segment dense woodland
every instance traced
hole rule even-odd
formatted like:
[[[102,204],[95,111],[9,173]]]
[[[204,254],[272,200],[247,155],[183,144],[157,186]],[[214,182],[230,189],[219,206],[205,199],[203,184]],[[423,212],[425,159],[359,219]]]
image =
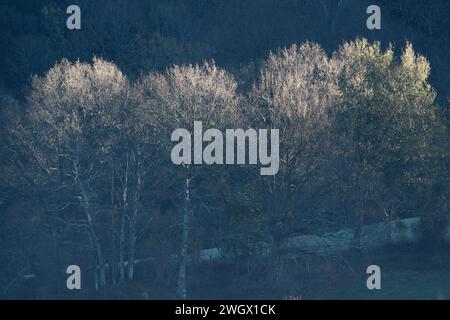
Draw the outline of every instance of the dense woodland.
[[[449,116],[450,90],[450,3],[446,1],[375,1],[382,9],[382,30],[366,29],[366,1],[347,0],[229,0],[76,1],[82,11],[82,30],[66,30],[66,1],[3,0],[0,4],[0,256],[0,298],[161,298],[258,297],[281,298],[286,296],[321,297],[314,289],[319,282],[359,273],[354,271],[368,259],[368,253],[358,250],[364,225],[420,217],[416,245],[401,250],[416,254],[448,251],[448,236],[450,164]],[[204,128],[276,128],[280,130],[280,169],[276,176],[260,176],[258,167],[247,165],[225,166],[175,166],[170,159],[172,131],[178,128],[192,128],[194,121],[202,121]],[[289,258],[287,243],[290,237],[342,230],[351,230],[354,242],[350,256]],[[83,291],[66,290],[67,265],[79,265],[83,271]],[[222,258],[213,262],[202,262],[201,251],[216,247]]]

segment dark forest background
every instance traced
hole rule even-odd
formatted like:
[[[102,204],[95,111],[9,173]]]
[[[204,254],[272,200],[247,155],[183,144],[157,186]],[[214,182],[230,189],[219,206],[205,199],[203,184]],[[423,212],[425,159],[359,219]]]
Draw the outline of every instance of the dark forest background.
[[[419,281],[398,291],[388,291],[388,297],[448,297],[449,289],[442,287],[450,275],[448,248],[450,57],[450,1],[432,0],[367,1],[352,0],[130,0],[58,1],[0,0],[0,298],[285,298],[372,298],[359,292],[365,285],[365,268],[372,262],[393,271],[385,277],[397,288],[402,276]],[[245,166],[177,168],[170,163],[170,131],[180,126],[190,128],[195,120],[203,120],[205,127],[280,128],[280,171],[276,178],[261,177],[257,168]],[[303,254],[301,248],[292,253],[292,237],[339,231],[351,233],[351,245],[346,251],[327,255]],[[363,250],[364,227],[379,223],[386,225],[386,245],[377,249]],[[408,219],[418,218],[413,243],[392,245],[389,241]],[[66,266],[77,264],[83,269],[82,291],[66,290]],[[368,30],[366,8],[373,3],[381,6],[382,30]],[[73,3],[81,7],[81,30],[66,29],[66,8]]]

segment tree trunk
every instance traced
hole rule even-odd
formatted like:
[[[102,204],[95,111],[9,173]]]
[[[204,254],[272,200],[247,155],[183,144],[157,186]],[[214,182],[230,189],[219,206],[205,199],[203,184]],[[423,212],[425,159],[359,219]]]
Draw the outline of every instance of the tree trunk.
[[[128,280],[133,280],[134,274],[135,259],[136,245],[136,227],[137,217],[138,211],[140,207],[140,201],[141,191],[143,180],[141,174],[141,151],[139,148],[136,155],[134,158],[136,165],[136,184],[134,192],[133,206],[133,211],[131,214],[129,222],[128,260],[127,269],[127,276]]]
[[[82,192],[83,200],[83,205],[84,209],[88,222],[87,228],[93,245],[96,253],[96,282],[95,284],[96,290],[105,286],[106,284],[106,275],[104,259],[101,244],[93,226],[93,221],[90,207],[90,203],[89,198],[86,191],[80,182]]]
[[[136,224],[137,208],[134,208],[129,220],[128,251],[127,275],[128,280],[133,280],[134,273],[135,257],[136,232]]]
[[[125,224],[125,220],[128,213],[128,188],[129,166],[129,155],[127,152],[126,158],[126,162],[125,175],[123,183],[123,189],[122,196],[123,206],[121,220],[119,240],[119,283],[123,282],[125,278],[125,235],[126,231]]]
[[[89,232],[95,248],[97,261],[96,266],[95,285],[95,289],[97,290],[106,286],[106,271],[102,250],[101,245],[99,240],[93,229],[94,228],[89,227]]]
[[[118,283],[122,283],[124,281],[125,275],[125,260],[124,256],[125,246],[125,209],[126,211],[125,207],[122,211],[121,223],[119,241],[119,266],[118,264],[119,272],[119,278]]]
[[[187,270],[188,254],[189,232],[190,223],[191,207],[190,182],[190,178],[186,178],[185,183],[185,193],[183,213],[182,233],[181,254],[181,261],[179,269],[179,276],[178,281],[177,292],[178,296],[182,299],[187,299]]]
[[[75,177],[75,181],[77,182],[81,192],[81,205],[84,210],[86,216],[87,222],[87,229],[94,248],[96,253],[96,263],[95,282],[95,286],[96,290],[106,285],[106,268],[103,255],[101,244],[93,225],[94,224],[93,217],[91,211],[90,197],[89,196],[85,186],[81,179],[79,173],[78,162],[77,159],[74,163]]]
[[[115,186],[114,173],[114,165],[112,163],[111,169],[111,195],[110,193],[111,201],[111,223],[112,237],[111,241],[112,249],[112,255],[111,262],[112,260],[111,269],[111,280],[113,285],[115,285],[117,280],[117,276],[116,249],[117,239],[115,218],[116,210],[114,199]]]

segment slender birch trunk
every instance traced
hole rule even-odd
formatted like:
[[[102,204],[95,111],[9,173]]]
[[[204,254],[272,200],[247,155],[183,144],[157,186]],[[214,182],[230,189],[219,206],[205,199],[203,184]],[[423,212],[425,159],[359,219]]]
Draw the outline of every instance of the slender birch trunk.
[[[140,200],[143,181],[141,169],[142,161],[141,163],[142,151],[139,146],[137,151],[133,158],[136,166],[135,168],[136,176],[136,183],[134,191],[133,206],[133,210],[130,216],[129,223],[128,253],[127,276],[128,280],[133,280],[134,275],[134,271],[136,251],[136,232],[137,218],[138,212],[140,208]]]
[[[177,292],[178,296],[182,299],[187,299],[187,273],[188,253],[189,233],[191,210],[191,193],[190,178],[185,178],[185,192],[183,214],[182,232],[181,255],[181,261],[179,269],[179,276],[178,281]]]
[[[124,175],[123,190],[122,197],[123,203],[123,207],[121,219],[120,233],[119,240],[119,283],[123,282],[125,278],[125,239],[126,227],[125,229],[126,221],[126,217],[128,213],[128,188],[129,166],[129,155],[127,152],[126,160],[125,177]]]
[[[87,222],[87,230],[93,246],[96,253],[96,265],[95,282],[95,286],[96,290],[106,285],[106,275],[105,264],[101,244],[94,227],[93,224],[94,223],[91,208],[90,198],[87,190],[83,182],[80,177],[78,165],[78,158],[74,162],[74,166],[75,180],[80,188],[81,194],[81,205],[83,209],[86,216]]]
[[[111,201],[111,224],[112,236],[111,243],[112,247],[111,280],[114,286],[116,284],[117,278],[116,247],[117,240],[115,216],[116,211],[114,199],[115,187],[115,174],[113,161],[111,161],[111,195],[110,193]]]
[[[96,289],[106,286],[106,273],[104,260],[103,253],[100,241],[97,235],[93,225],[93,220],[91,212],[90,199],[82,183],[80,183],[81,190],[83,199],[82,198],[84,210],[88,221],[87,227],[96,253],[96,275],[97,273]]]

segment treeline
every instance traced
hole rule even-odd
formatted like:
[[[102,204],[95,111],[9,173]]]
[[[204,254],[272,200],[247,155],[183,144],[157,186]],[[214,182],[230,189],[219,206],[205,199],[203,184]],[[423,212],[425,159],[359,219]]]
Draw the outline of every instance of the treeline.
[[[237,71],[260,59],[264,59],[268,51],[309,40],[320,44],[330,54],[342,41],[362,37],[379,41],[385,46],[390,42],[401,45],[406,40],[413,42],[416,50],[429,57],[433,70],[431,82],[439,91],[440,104],[448,103],[450,82],[449,74],[450,22],[448,15],[450,4],[447,0],[400,0],[396,1],[378,0],[227,0],[154,0],[150,1],[134,0],[80,0],[74,1],[50,0],[31,1],[25,0],[4,0],[0,5],[0,26],[3,31],[0,35],[0,64],[2,68],[0,75],[0,92],[13,93],[21,98],[22,88],[28,85],[31,73],[41,75],[62,58],[77,59],[87,62],[95,55],[114,62],[134,81],[141,74],[156,70],[161,71],[171,64],[193,64],[214,58],[218,65],[225,67],[230,71]],[[82,29],[78,31],[68,30],[66,26],[66,8],[73,3],[81,7]],[[375,31],[368,30],[366,26],[366,8],[374,4],[379,5],[382,12],[382,29]]]
[[[392,48],[382,49],[380,44],[360,39],[344,43],[330,56],[315,42],[296,45],[271,53],[251,77],[257,80],[244,86],[248,91],[238,90],[241,80],[209,61],[198,65],[172,66],[164,72],[152,72],[130,82],[114,63],[97,58],[90,63],[62,60],[41,77],[35,76],[23,102],[6,97],[2,103],[1,184],[2,188],[1,257],[1,285],[4,295],[22,285],[24,276],[34,275],[47,295],[65,291],[64,270],[70,264],[80,265],[89,279],[85,286],[97,289],[121,285],[136,278],[136,262],[145,261],[139,272],[141,278],[152,279],[149,290],[158,291],[160,286],[169,287],[179,297],[189,297],[189,281],[201,249],[216,247],[235,264],[262,263],[255,254],[260,247],[270,245],[271,256],[266,273],[275,282],[283,270],[288,236],[315,233],[343,227],[353,227],[356,247],[360,239],[362,225],[377,221],[389,221],[404,217],[422,216],[422,239],[433,246],[442,243],[448,222],[449,146],[448,131],[442,111],[436,104],[436,93],[429,83],[430,66],[426,58],[416,53],[408,43],[398,57]],[[204,128],[275,128],[280,130],[280,169],[276,176],[261,176],[256,166],[174,166],[170,160],[171,132],[178,128],[192,129],[194,121],[202,121]]]

